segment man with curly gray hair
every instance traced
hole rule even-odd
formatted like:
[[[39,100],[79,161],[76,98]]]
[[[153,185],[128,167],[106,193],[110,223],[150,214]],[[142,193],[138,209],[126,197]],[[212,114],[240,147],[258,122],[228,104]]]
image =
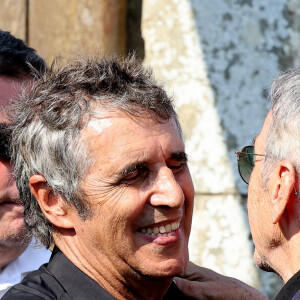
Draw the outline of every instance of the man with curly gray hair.
[[[145,69],[134,57],[120,58],[81,57],[63,64],[58,62],[40,79],[15,107],[12,117],[12,153],[18,189],[25,206],[25,220],[28,230],[47,247],[54,245],[53,253],[49,263],[26,277],[21,284],[14,286],[3,299],[163,299],[174,299],[181,293],[172,282],[174,276],[182,273],[188,263],[188,240],[191,226],[194,192],[180,127],[172,102],[161,86],[156,83],[149,70]]]

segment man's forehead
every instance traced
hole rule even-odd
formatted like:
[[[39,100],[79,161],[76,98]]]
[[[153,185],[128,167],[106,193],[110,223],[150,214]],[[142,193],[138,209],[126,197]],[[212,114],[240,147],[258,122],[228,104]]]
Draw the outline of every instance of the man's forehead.
[[[172,119],[165,122],[161,123],[154,119],[148,119],[132,117],[122,113],[117,115],[108,116],[100,118],[92,118],[81,134],[82,141],[88,146],[95,160],[95,167],[102,176],[109,178],[114,179],[124,176],[124,173],[134,170],[142,166],[146,165],[150,166],[166,160],[186,161],[187,157],[185,153],[184,144],[178,131],[176,122]]]
[[[111,108],[107,108],[97,107],[93,112],[87,124],[86,129],[94,134],[99,134],[104,132],[108,130],[112,125],[120,124],[125,122],[138,124],[138,125],[147,129],[152,125],[157,124],[163,124],[172,123],[177,129],[177,125],[174,119],[166,120],[161,122],[156,119],[151,112],[145,111],[142,116],[137,116],[133,114],[132,115],[119,109],[115,108],[109,109]],[[124,128],[119,127],[120,131],[127,128]]]
[[[88,130],[93,132],[95,134],[101,134],[105,129],[110,127],[112,124],[112,118],[110,117],[94,117],[89,121],[87,126]]]
[[[133,116],[121,111],[106,111],[94,114],[91,117],[86,126],[81,133],[81,138],[87,142],[93,144],[97,143],[101,150],[101,152],[108,148],[113,144],[118,148],[109,150],[120,153],[121,149],[131,147],[136,148],[132,145],[139,145],[145,141],[148,138],[173,135],[171,141],[183,144],[176,122],[172,119],[161,122],[157,120],[150,114],[145,113],[145,117]],[[178,139],[176,139],[176,131],[178,134]]]

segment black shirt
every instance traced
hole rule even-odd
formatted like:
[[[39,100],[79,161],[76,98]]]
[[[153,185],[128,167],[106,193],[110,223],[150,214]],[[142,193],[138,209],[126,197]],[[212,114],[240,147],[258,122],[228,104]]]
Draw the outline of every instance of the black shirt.
[[[85,300],[96,299],[111,300],[116,299],[111,295],[92,279],[89,277],[69,261],[65,255],[57,248],[55,248],[48,264],[44,264],[37,271],[33,271],[24,278],[21,283],[14,286],[3,296],[2,300],[29,300],[36,299],[51,300],[55,299],[66,300]],[[165,300],[172,299],[184,299],[183,295],[173,282],[163,299]]]
[[[300,300],[300,269],[283,287],[275,299],[276,300]]]

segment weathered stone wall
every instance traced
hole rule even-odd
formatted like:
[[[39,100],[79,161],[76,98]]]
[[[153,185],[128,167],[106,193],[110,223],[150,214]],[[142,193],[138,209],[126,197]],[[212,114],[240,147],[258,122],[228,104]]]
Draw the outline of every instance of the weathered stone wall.
[[[262,290],[272,296],[281,285],[276,276],[261,272],[254,266],[252,257],[253,249],[249,231],[245,205],[245,197],[239,196],[247,194],[247,186],[239,179],[234,151],[251,143],[254,136],[259,133],[268,109],[267,95],[271,81],[282,70],[299,63],[299,24],[300,2],[295,0],[234,0],[230,1],[226,0],[143,0],[142,32],[145,44],[145,63],[153,67],[158,80],[166,82],[167,87],[174,96],[183,127],[192,175],[196,188],[195,210],[190,245],[191,259],[199,264],[213,269],[227,275],[236,277]]]
[[[8,31],[27,42],[32,47],[50,64],[57,55],[63,56],[76,54],[101,52],[105,54],[110,54],[115,53],[122,54],[126,54],[126,0],[50,0],[0,0],[0,29]]]
[[[0,29],[12,32],[16,37],[26,40],[27,22],[27,4],[26,0],[21,0],[17,1],[11,0],[0,0]]]
[[[34,48],[38,48],[41,55],[51,61],[57,55],[79,54],[83,52],[87,52],[94,53],[100,51],[106,54],[113,53],[125,54],[125,47],[126,1],[114,0],[83,0],[79,1],[75,0],[30,0],[29,11],[29,28],[28,41]],[[57,49],[54,53],[53,49]]]

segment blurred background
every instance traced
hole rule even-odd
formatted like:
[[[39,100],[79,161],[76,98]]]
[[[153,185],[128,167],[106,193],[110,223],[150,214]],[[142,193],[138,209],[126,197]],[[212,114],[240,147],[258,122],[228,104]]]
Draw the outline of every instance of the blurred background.
[[[300,1],[294,0],[107,0],[0,0],[0,28],[7,31],[24,40],[51,64],[54,57],[61,55],[101,52],[107,54],[117,53],[123,55],[133,51],[143,60],[145,65],[151,66],[158,81],[164,82],[168,91],[174,98],[184,132],[191,170],[196,192],[194,218],[189,248],[191,261],[226,275],[236,277],[259,289],[272,298],[283,285],[276,275],[259,271],[253,263],[253,246],[248,224],[246,207],[247,187],[239,178],[234,151],[252,143],[253,138],[260,130],[268,110],[268,93],[271,82],[280,72],[300,63]]]

